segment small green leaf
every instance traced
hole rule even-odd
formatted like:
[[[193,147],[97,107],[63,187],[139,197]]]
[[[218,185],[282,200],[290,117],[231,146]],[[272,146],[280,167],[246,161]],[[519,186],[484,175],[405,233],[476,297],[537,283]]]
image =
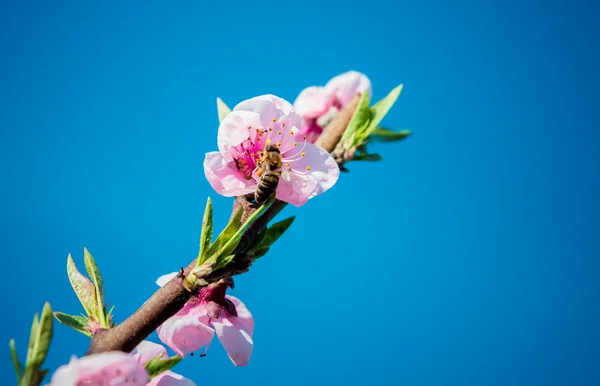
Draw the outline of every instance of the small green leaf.
[[[200,248],[198,258],[198,266],[204,261],[204,255],[210,246],[212,237],[213,225],[213,213],[212,202],[209,196],[207,200],[206,206],[203,218],[201,234],[200,241]]]
[[[231,254],[220,259],[215,266],[213,270],[219,269],[224,267],[230,263],[235,257],[235,254]]]
[[[96,308],[97,314],[94,314],[97,318],[103,328],[109,328],[106,324],[105,311],[104,307],[105,299],[105,294],[104,290],[102,277],[100,273],[99,269],[93,257],[85,247],[84,249],[84,261],[86,270],[94,285],[96,292]]]
[[[162,357],[162,353],[157,356],[146,363],[144,367],[145,367],[150,377],[151,378],[165,371],[169,370],[181,361],[182,358],[175,356],[165,359],[159,359]]]
[[[295,219],[295,215],[290,217],[276,223],[269,227],[266,231],[266,235],[260,246],[262,248],[269,247],[274,244],[277,240],[291,225]]]
[[[347,127],[342,136],[341,142],[343,143],[347,140],[355,136],[362,131],[362,129],[368,126],[371,119],[371,109],[369,109],[370,98],[368,93],[362,93],[359,103]]]
[[[87,328],[87,321],[84,317],[77,315],[71,315],[60,312],[54,312],[53,315],[56,320],[65,325],[91,338],[92,334]]]
[[[35,315],[32,330],[25,368],[19,384],[22,386],[30,386],[35,377],[41,380],[45,374],[43,370],[40,371],[41,366],[46,358],[52,336],[52,312],[49,303],[45,302],[41,317],[38,322],[38,314]]]
[[[38,371],[46,358],[49,348],[53,332],[53,321],[51,308],[49,303],[46,301],[40,319],[39,328],[38,326],[34,349],[34,355],[31,363],[32,363]]]
[[[252,257],[254,260],[259,258],[265,255],[270,249],[270,247],[265,247],[263,248],[257,248],[250,252]]]
[[[224,229],[219,235],[213,244],[209,247],[207,252],[203,259],[207,259],[215,254],[215,252],[220,251],[225,244],[227,244],[240,228],[240,224],[243,213],[243,208],[239,206],[230,221]],[[197,267],[201,264],[200,259],[198,259]]]
[[[22,365],[20,364],[16,350],[15,343],[14,339],[11,339],[9,343],[10,350],[11,352],[11,356],[16,374],[17,378],[17,383],[21,382],[20,381],[21,376],[22,372]]]
[[[97,306],[95,290],[94,285],[84,276],[78,270],[71,255],[69,253],[67,263],[67,272],[69,280],[74,291],[81,303],[85,311],[88,316],[92,315]]]
[[[354,161],[380,161],[382,160],[382,156],[378,154],[374,153],[370,154],[357,154],[351,159]]]
[[[232,253],[239,243],[243,235],[250,226],[272,205],[275,200],[275,195],[273,195],[255,211],[251,214],[243,225],[238,228],[234,235],[233,235],[228,239],[224,238],[225,244],[219,244],[218,248],[213,252],[209,252],[211,257],[206,260],[213,260],[218,263],[222,258],[222,256],[228,256]],[[241,220],[241,206],[234,216],[233,220],[237,220],[238,216]],[[217,244],[216,240],[213,246]]]
[[[384,98],[371,107],[371,120],[367,129],[362,132],[361,133],[358,139],[361,142],[367,138],[378,126],[381,121],[395,103],[402,90],[403,86],[402,84],[395,88]]]
[[[403,140],[411,134],[411,130],[394,131],[380,127],[376,127],[369,136],[369,140],[383,142],[393,142]]]
[[[36,338],[39,325],[39,317],[38,313],[35,313],[30,333],[30,337],[27,354],[26,361],[26,365],[28,365],[32,359],[34,355],[35,340]]]
[[[246,249],[246,251],[252,251],[258,248],[260,248],[260,246],[266,236],[267,232],[265,228],[255,235],[250,244]]]
[[[221,99],[217,97],[217,108],[218,112],[219,122],[222,122],[225,117],[231,112],[231,110]]]

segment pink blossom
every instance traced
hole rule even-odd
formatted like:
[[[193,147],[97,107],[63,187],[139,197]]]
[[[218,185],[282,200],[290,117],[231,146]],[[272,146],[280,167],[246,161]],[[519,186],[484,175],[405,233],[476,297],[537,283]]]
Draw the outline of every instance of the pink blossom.
[[[314,143],[327,125],[350,100],[357,94],[367,92],[371,97],[371,85],[370,81],[364,74],[354,71],[349,71],[333,78],[324,86],[312,86],[305,89],[299,94],[294,103],[295,111],[302,116],[303,120],[302,130],[297,133],[297,138],[306,136],[309,142]]]
[[[339,168],[327,151],[308,142],[305,138],[295,139],[302,125],[302,118],[296,114],[292,105],[286,101],[273,95],[264,95],[241,102],[222,121],[218,130],[218,152],[211,152],[206,154],[204,165],[205,174],[212,187],[220,194],[227,196],[237,196],[253,193],[256,189],[260,177],[258,172],[260,159],[269,145],[275,147],[280,151],[283,162],[280,179],[276,189],[276,198],[296,206],[302,206],[309,199],[326,191],[334,185],[339,175]]]
[[[180,375],[168,370],[154,377],[148,382],[148,374],[144,367],[147,362],[161,354],[165,360],[168,356],[164,347],[149,341],[144,341],[135,348],[131,354],[116,351],[92,355],[79,358],[73,357],[69,363],[57,369],[53,375],[50,386],[62,386],[101,385],[114,386],[122,385],[133,386],[139,385],[162,386],[195,386],[194,382]]]
[[[92,385],[110,385],[145,386],[148,381],[148,374],[142,365],[131,355],[121,352],[108,352],[87,356],[80,358],[73,357],[69,363],[58,368],[53,375],[50,386],[69,386]]]
[[[233,363],[237,366],[245,366],[249,361],[253,348],[254,319],[244,304],[236,297],[225,295],[226,284],[219,282],[202,289],[197,299],[188,301],[183,309],[163,323],[157,330],[158,335],[161,341],[182,357],[203,347],[210,344],[215,333]],[[178,273],[161,276],[156,283],[162,286]]]
[[[166,349],[161,345],[148,341],[143,341],[130,353],[141,365],[145,365],[150,360],[160,355],[162,359],[169,358]],[[152,378],[148,384],[148,386],[195,386],[195,383],[189,379],[184,377],[169,370],[167,370]]]

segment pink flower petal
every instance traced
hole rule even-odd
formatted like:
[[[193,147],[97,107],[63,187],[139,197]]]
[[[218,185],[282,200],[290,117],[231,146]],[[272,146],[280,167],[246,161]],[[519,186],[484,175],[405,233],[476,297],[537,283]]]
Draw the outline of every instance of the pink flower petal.
[[[108,352],[99,354],[87,356],[79,359],[72,358],[69,364],[62,366],[55,371],[51,380],[50,386],[69,386],[92,385],[114,385],[145,386],[148,380],[148,375],[145,369],[131,355],[121,352]]]
[[[226,298],[233,302],[236,308],[237,314],[238,314],[237,319],[243,326],[246,332],[251,336],[253,336],[254,328],[254,320],[252,315],[247,308],[244,303],[242,303],[239,299],[235,297],[230,295],[226,295]]]
[[[234,107],[234,111],[252,111],[269,116],[273,114],[280,114],[275,116],[271,116],[270,118],[277,118],[281,115],[287,115],[294,111],[293,106],[287,101],[281,98],[271,94],[266,94],[243,101]],[[267,102],[267,104],[261,103],[263,102]]]
[[[242,195],[253,192],[256,188],[257,182],[253,179],[246,179],[244,174],[236,169],[235,161],[227,162],[220,152],[210,152],[206,154],[204,165],[204,169],[206,177],[211,185],[219,194],[230,197]]]
[[[305,175],[300,175],[297,171],[293,170],[291,172],[283,171],[282,172],[276,191],[276,198],[280,200],[288,203],[297,207],[304,205],[311,197],[317,186],[318,181],[314,179],[311,179]]]
[[[168,370],[152,378],[148,385],[149,386],[196,386],[195,382],[191,380],[173,372]]]
[[[166,349],[161,345],[148,341],[144,340],[130,353],[141,365],[145,365],[149,361],[155,358],[159,355],[163,355],[160,357],[163,359],[169,358]]]
[[[168,283],[171,280],[176,276],[178,275],[178,272],[174,272],[172,273],[166,274],[161,276],[156,280],[156,284],[161,287]]]
[[[211,321],[214,327],[218,338],[222,345],[226,350],[229,357],[236,366],[244,366],[248,363],[253,349],[253,342],[252,338],[241,323],[234,317],[224,316],[219,319]]]
[[[303,148],[304,156],[292,158],[295,161],[290,162],[291,172],[283,171],[277,189],[277,198],[296,206],[301,206],[309,199],[323,193],[330,188],[337,182],[339,175],[339,167],[331,155],[323,149],[313,144],[307,143]],[[284,163],[287,157],[294,157],[295,153],[290,156],[284,153]]]
[[[157,329],[157,333],[161,341],[175,352],[178,356],[185,357],[188,353],[196,351],[210,342],[214,335],[213,329],[209,327],[209,318],[202,303],[196,302],[188,302],[179,312],[172,317],[168,319]]]
[[[249,111],[231,111],[224,119],[219,126],[217,137],[218,149],[227,162],[229,162],[233,160],[230,152],[231,148],[238,145],[248,137],[248,127],[261,127],[261,116],[255,112]]]
[[[371,97],[371,82],[364,74],[354,71],[349,71],[333,78],[327,83],[325,87],[329,93],[336,95],[342,106],[344,106],[358,93],[368,93]]]
[[[296,99],[294,105],[296,112],[305,119],[317,118],[321,115],[327,112],[332,103],[332,95],[328,93],[324,87],[318,86],[312,86],[302,90]]]

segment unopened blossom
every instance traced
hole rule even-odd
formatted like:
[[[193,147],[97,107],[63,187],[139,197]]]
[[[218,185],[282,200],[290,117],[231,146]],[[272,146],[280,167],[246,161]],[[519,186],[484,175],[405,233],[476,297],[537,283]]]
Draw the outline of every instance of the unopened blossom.
[[[168,370],[161,373],[150,380],[144,365],[149,361],[159,355],[164,359],[168,357],[165,348],[157,344],[147,341],[143,341],[129,354],[117,351],[103,353],[91,355],[80,358],[73,357],[69,363],[57,369],[53,375],[50,386],[81,386],[86,385],[105,386],[147,386],[195,386],[194,382],[180,375]]]
[[[295,111],[303,117],[303,125],[301,130],[297,134],[297,138],[306,136],[309,142],[315,142],[324,129],[346,104],[357,94],[367,93],[371,97],[371,82],[364,74],[354,71],[349,71],[333,78],[324,86],[312,86],[305,89],[299,94],[294,103]]]
[[[201,348],[210,344],[215,333],[233,363],[237,366],[245,366],[249,361],[253,348],[254,319],[244,304],[238,298],[225,294],[226,284],[220,282],[201,289],[198,298],[188,301],[182,310],[166,321],[156,330],[161,341],[182,357]],[[178,273],[174,273],[162,276],[157,280],[157,284],[162,286]]]
[[[241,102],[222,121],[218,130],[218,152],[211,152],[206,154],[204,165],[205,174],[212,187],[220,194],[227,196],[239,196],[255,192],[260,178],[259,174],[260,162],[268,146],[275,146],[280,152],[283,164],[279,181],[276,190],[276,198],[296,206],[304,205],[309,199],[326,191],[334,185],[339,175],[339,168],[327,151],[308,142],[306,138],[297,136],[302,127],[302,119],[295,111],[290,103],[273,95],[264,95]]]

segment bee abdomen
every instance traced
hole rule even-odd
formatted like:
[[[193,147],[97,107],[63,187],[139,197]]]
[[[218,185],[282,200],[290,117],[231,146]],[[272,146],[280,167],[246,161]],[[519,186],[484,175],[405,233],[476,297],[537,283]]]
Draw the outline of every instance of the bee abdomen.
[[[270,171],[263,174],[260,179],[255,192],[255,199],[257,203],[262,203],[268,200],[271,195],[274,194],[278,184],[280,175],[280,171]]]

